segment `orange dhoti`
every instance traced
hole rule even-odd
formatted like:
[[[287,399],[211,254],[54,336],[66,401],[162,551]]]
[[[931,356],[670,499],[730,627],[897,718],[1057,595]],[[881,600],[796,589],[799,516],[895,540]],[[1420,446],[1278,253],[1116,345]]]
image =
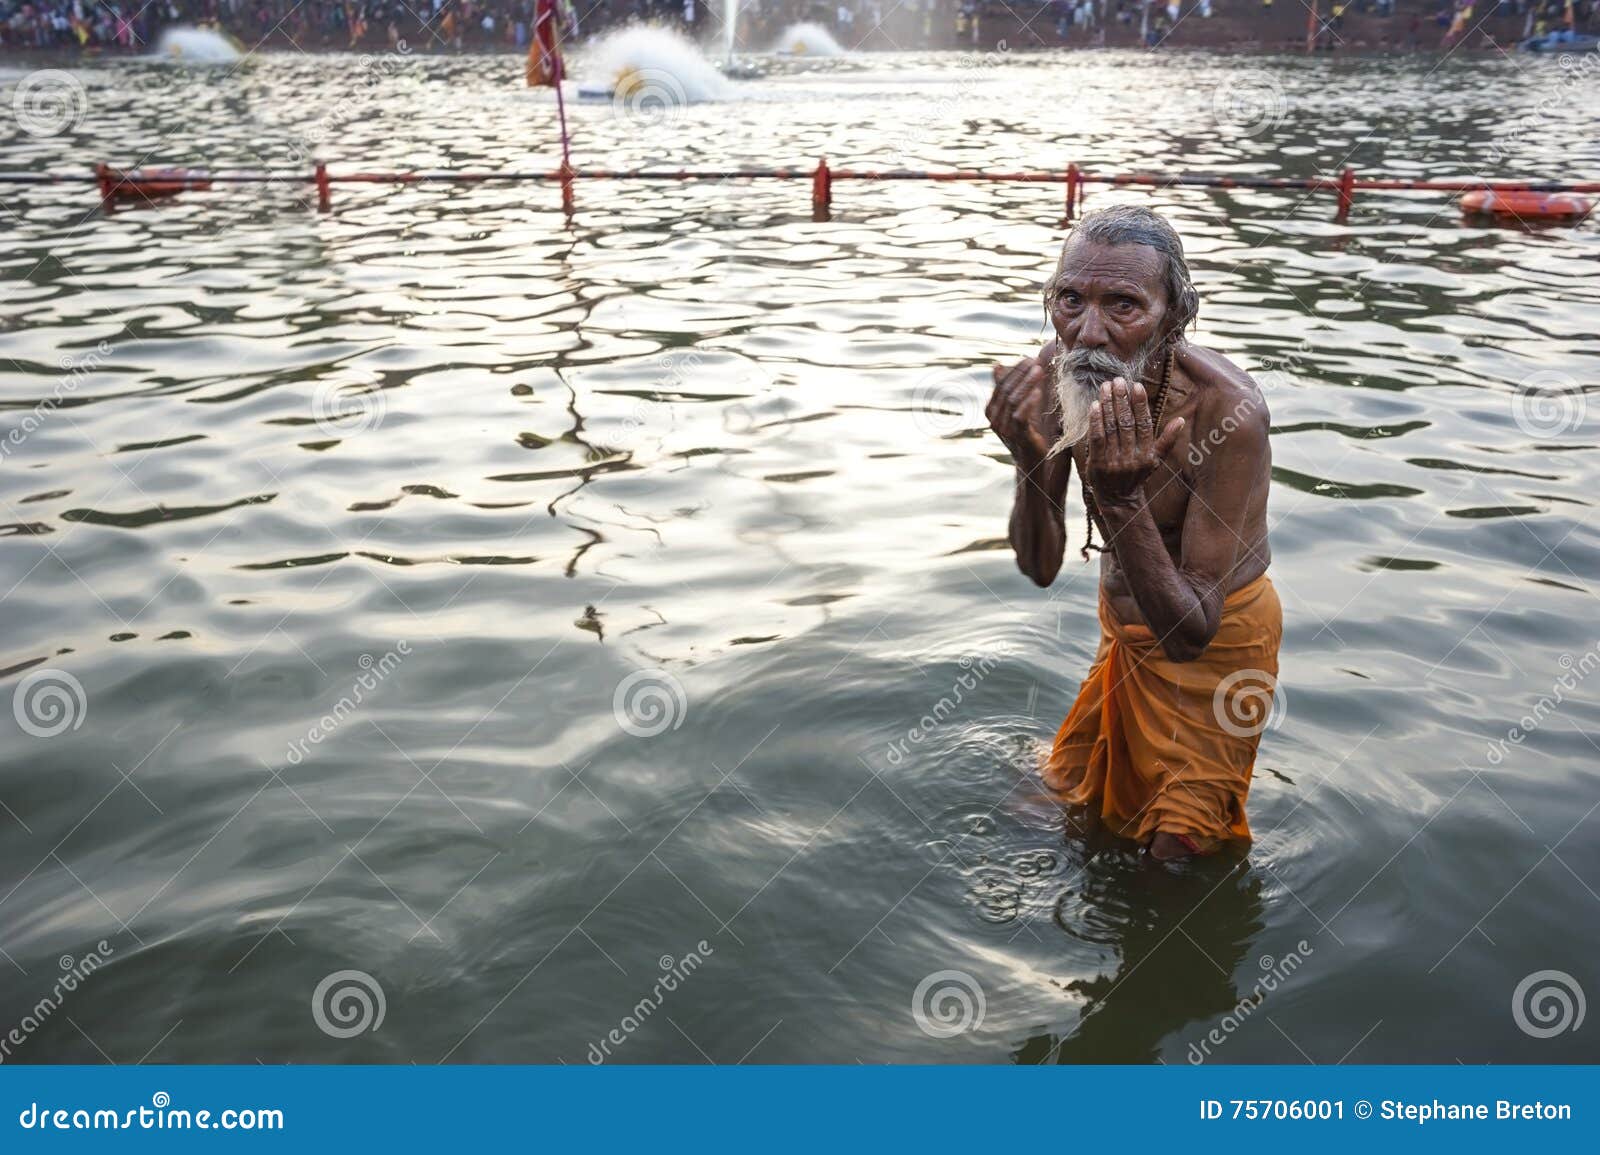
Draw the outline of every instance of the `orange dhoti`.
[[[1185,836],[1206,849],[1228,839],[1249,840],[1245,804],[1260,736],[1270,721],[1282,627],[1280,603],[1270,580],[1264,575],[1226,597],[1217,634],[1195,662],[1170,661],[1147,626],[1120,623],[1102,598],[1100,605],[1101,640],[1091,668],[1042,768],[1043,781],[1066,802],[1091,807],[1114,832],[1147,844],[1159,832]]]

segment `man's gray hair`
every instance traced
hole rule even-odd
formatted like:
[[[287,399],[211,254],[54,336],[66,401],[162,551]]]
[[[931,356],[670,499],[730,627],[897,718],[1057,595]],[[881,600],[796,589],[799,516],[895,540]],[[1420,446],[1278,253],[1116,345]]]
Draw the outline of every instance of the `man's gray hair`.
[[[1170,314],[1168,336],[1176,336],[1194,322],[1198,312],[1198,295],[1193,285],[1180,237],[1171,224],[1159,214],[1143,206],[1124,204],[1099,209],[1082,216],[1065,243],[1069,245],[1076,239],[1111,246],[1133,244],[1153,248],[1164,257],[1163,280]]]

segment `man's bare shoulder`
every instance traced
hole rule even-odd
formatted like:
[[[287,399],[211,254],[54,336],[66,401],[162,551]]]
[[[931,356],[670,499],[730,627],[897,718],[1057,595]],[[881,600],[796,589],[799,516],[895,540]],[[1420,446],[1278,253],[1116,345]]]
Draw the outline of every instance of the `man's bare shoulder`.
[[[1250,375],[1218,352],[1185,342],[1178,347],[1177,364],[1190,383],[1190,392],[1194,399],[1194,434],[1202,436],[1220,428],[1230,433],[1240,431],[1265,439],[1271,422],[1265,396]]]

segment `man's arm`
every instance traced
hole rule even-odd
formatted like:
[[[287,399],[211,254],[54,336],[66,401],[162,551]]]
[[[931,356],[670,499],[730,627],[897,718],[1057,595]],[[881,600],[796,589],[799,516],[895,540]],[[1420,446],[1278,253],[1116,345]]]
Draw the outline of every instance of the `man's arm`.
[[[1008,535],[1020,570],[1040,587],[1048,587],[1057,575],[1065,556],[1065,528],[1064,505],[1071,468],[1071,455],[1063,453],[1044,463],[1030,474],[1018,464],[1015,494]]]
[[[1060,569],[1065,553],[1064,499],[1071,472],[1071,456],[1067,452],[1050,459],[1047,452],[1059,435],[1060,422],[1049,386],[1049,365],[1055,349],[1053,342],[1035,360],[1023,362],[1007,371],[995,366],[996,389],[986,411],[991,424],[1011,453],[1016,469],[1015,493],[1008,534],[1020,570],[1041,587],[1050,585]]]
[[[1264,406],[1256,406],[1244,415],[1225,441],[1197,467],[1182,531],[1179,563],[1174,564],[1146,503],[1145,480],[1182,430],[1176,418],[1158,440],[1154,435],[1143,386],[1114,384],[1103,391],[1098,420],[1091,422],[1091,460],[1107,463],[1106,495],[1096,494],[1118,560],[1146,622],[1171,660],[1180,662],[1198,659],[1217,632],[1231,577],[1244,545],[1245,522],[1267,445],[1268,423]],[[1127,485],[1128,477],[1142,470],[1136,484]]]

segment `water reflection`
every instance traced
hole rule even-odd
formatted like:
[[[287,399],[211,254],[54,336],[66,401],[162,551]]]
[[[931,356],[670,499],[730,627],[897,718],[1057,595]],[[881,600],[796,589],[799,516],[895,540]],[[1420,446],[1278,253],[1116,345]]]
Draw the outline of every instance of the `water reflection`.
[[[1077,1024],[1069,1031],[1034,1034],[1013,1052],[1014,1061],[1026,1063],[1144,1063],[1162,1058],[1164,1040],[1203,1032],[1186,1030],[1232,1012],[1241,1000],[1234,980],[1265,926],[1261,880],[1244,861],[1207,860],[1177,868],[1157,867],[1126,850],[1101,852],[1056,905],[1056,919],[1067,933],[1108,948],[1116,960],[1113,970],[1069,984],[1084,1002]]]

